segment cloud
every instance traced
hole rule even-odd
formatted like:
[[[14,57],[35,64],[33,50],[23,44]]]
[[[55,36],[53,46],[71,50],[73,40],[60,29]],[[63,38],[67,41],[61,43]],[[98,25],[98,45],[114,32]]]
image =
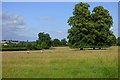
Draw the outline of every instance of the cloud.
[[[12,29],[19,29],[24,28],[25,23],[24,22],[24,17],[19,15],[8,13],[3,12],[2,15],[2,23],[3,29],[5,27],[9,28],[8,27]]]
[[[1,13],[0,14],[0,18],[2,18],[2,27],[1,25],[2,29],[2,38],[5,39],[15,39],[19,38],[19,36],[20,32],[24,31],[25,27],[24,17],[20,15],[15,14],[7,12],[3,12]]]

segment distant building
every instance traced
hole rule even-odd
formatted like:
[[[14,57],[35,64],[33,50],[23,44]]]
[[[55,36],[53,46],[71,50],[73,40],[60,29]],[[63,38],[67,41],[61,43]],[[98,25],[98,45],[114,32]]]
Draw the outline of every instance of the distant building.
[[[1,41],[0,42],[1,44],[5,44],[6,45],[8,43],[13,43],[18,44],[19,42],[20,41],[10,40],[3,40]]]
[[[2,45],[6,46],[9,45],[5,43]]]

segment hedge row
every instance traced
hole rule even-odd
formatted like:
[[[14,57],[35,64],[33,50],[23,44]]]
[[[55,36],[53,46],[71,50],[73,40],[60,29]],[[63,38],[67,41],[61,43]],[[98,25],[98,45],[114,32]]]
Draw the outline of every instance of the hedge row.
[[[0,51],[20,51],[27,50],[27,48],[25,47],[14,47],[10,48],[4,48],[0,49]]]

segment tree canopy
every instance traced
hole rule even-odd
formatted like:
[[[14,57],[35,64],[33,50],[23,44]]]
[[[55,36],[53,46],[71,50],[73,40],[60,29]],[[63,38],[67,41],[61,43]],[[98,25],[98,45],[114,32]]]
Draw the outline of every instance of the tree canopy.
[[[118,37],[116,41],[117,41],[117,45],[120,46],[120,37]]]
[[[49,35],[49,34],[46,33],[46,35],[43,31],[43,34],[41,31],[38,35],[39,38],[38,39],[36,42],[37,44],[37,49],[49,49],[51,46],[51,39]]]
[[[53,39],[52,44],[52,46],[60,46],[61,44],[59,39]]]
[[[90,5],[89,4],[80,2],[81,3],[76,4],[73,10],[73,16],[72,16],[68,19],[68,23],[71,27],[68,31],[69,35],[68,36],[68,44],[70,47],[77,48],[88,48],[93,47],[91,48],[100,47],[108,47],[113,45],[116,41],[116,39],[113,33],[110,29],[112,27],[113,21],[112,16],[110,16],[109,11],[105,9],[103,8],[105,7],[99,6],[95,7],[92,12],[91,14],[89,9]]]
[[[61,40],[61,44],[62,46],[66,46],[67,44],[67,42],[65,38]]]

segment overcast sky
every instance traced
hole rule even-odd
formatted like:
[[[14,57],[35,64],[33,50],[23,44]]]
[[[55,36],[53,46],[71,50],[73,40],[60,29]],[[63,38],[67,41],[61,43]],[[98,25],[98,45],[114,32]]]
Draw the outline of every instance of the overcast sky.
[[[79,2],[74,3],[76,2],[3,2],[2,5],[2,12],[0,13],[0,17],[2,17],[2,34],[3,39],[22,40],[31,40],[29,41],[37,40],[38,36],[38,33],[41,32],[49,33],[52,38],[52,39],[57,38],[61,39],[63,38],[67,38],[68,33],[67,32],[70,27],[67,23],[67,21],[72,14],[74,6],[74,5]],[[89,2],[90,6],[89,10],[90,8],[91,12],[95,6],[102,6],[106,9],[110,11],[110,14],[113,18],[113,26],[111,29],[114,33],[117,38],[118,36],[118,3],[116,2],[101,2],[103,3],[97,2]]]

